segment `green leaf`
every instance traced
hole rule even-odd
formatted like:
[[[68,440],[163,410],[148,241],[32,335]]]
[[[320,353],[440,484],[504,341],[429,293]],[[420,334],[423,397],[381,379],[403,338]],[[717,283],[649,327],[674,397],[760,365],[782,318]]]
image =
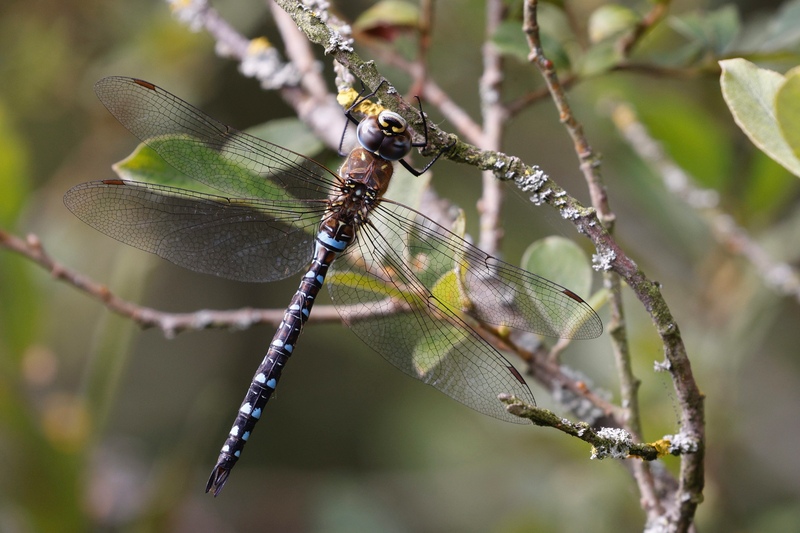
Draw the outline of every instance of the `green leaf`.
[[[242,164],[221,155],[219,151],[199,145],[195,139],[188,140],[180,135],[173,135],[150,140],[150,145],[140,144],[128,157],[113,165],[114,170],[120,178],[130,180],[165,185],[212,194],[219,194],[219,191],[192,178],[173,167],[159,156],[156,149],[173,153],[187,152],[189,158],[204,161],[209,168],[214,168],[218,173],[224,169],[226,174],[240,177],[243,192],[248,190],[247,184],[255,181],[270,184],[269,176],[259,176]],[[250,134],[296,152],[312,156],[322,151],[324,146],[300,120],[293,118],[274,120],[247,130]],[[275,184],[268,196],[275,199],[287,196],[284,190]],[[250,188],[252,198],[262,198],[264,193],[254,188]]]
[[[575,39],[563,10],[551,4],[540,4],[538,12],[541,45],[547,58],[551,60],[557,69],[570,69],[571,61],[567,49],[569,42],[575,43]],[[491,39],[493,43],[501,53],[518,59],[527,63],[530,52],[530,48],[527,38],[522,29],[522,21],[517,18],[509,18],[500,23]]]
[[[130,156],[112,166],[115,172],[123,179],[131,180],[175,187],[212,194],[219,194],[219,191],[190,177],[171,166],[159,156],[157,152],[168,152],[173,153],[186,152],[186,159],[202,160],[203,164],[219,174],[224,174],[239,185],[242,191],[242,196],[253,198],[291,199],[285,189],[270,180],[269,175],[259,175],[251,171],[245,166],[229,158],[223,157],[219,151],[198,144],[196,140],[179,135],[151,139],[148,145],[140,144]]]
[[[563,9],[555,5],[546,3],[540,3],[538,9],[538,21],[540,28],[540,38],[545,55],[553,62],[556,68],[562,70],[571,68],[572,62],[570,50],[575,50],[578,54],[580,49],[569,22],[568,18]]]
[[[401,0],[383,0],[378,2],[361,14],[352,25],[356,32],[364,32],[392,41],[400,31],[414,29],[419,26],[419,8],[415,5]]]
[[[181,188],[194,190],[211,194],[220,193],[192,179],[176,169],[161,158],[155,150],[142,143],[138,145],[130,155],[112,166],[115,173],[122,179],[150,183],[161,184]]]
[[[592,276],[592,270],[585,254],[581,248],[570,240],[560,237],[552,236],[535,242],[528,247],[523,255],[521,267],[531,272],[548,279],[582,296],[588,295],[591,288]]]
[[[272,120],[244,131],[249,134],[301,154],[312,157],[323,151],[325,145],[314,134],[306,124],[297,118],[292,117]]]
[[[764,52],[770,52],[782,50],[795,50],[800,42],[800,0],[791,1],[783,3],[770,19],[765,20],[763,24],[748,24],[747,28],[751,39],[746,43],[749,47],[742,46],[742,49],[749,49]]]
[[[495,47],[504,55],[515,57],[523,62],[527,61],[530,50],[525,34],[522,30],[520,21],[516,20],[508,19],[500,23],[491,39]]]
[[[458,275],[453,269],[444,274],[434,285],[431,290],[432,295],[437,299],[437,306],[446,308],[454,312],[458,312],[462,308],[462,304],[465,297]]]
[[[720,55],[725,53],[730,50],[741,30],[741,21],[738,9],[734,4],[728,4],[713,12],[709,16],[709,25],[712,36],[711,42],[714,50]]]
[[[800,159],[800,67],[795,67],[786,74],[784,83],[778,90],[775,100],[776,117],[784,138],[793,152],[796,158]]]
[[[586,53],[581,59],[579,71],[581,75],[586,77],[600,74],[607,71],[623,59],[621,51],[613,40],[605,40],[591,46]]]
[[[521,267],[568,289],[583,298],[587,298],[591,288],[592,270],[584,253],[576,244],[569,240],[561,237],[548,237],[530,245],[523,256]],[[547,305],[547,294],[538,294],[535,286],[531,284],[528,288],[530,298],[542,316],[550,319],[555,322],[558,318],[560,311]]]
[[[329,272],[326,278],[326,282],[370,292],[372,296],[377,296],[377,299],[384,298],[393,298],[403,301],[403,295],[396,285],[389,283],[383,283],[378,278],[372,277],[366,277],[360,274],[348,271],[337,271]]]
[[[642,18],[636,12],[627,7],[615,4],[608,4],[600,7],[593,12],[589,19],[587,32],[592,43],[597,43],[604,40],[614,38],[634,28]]]
[[[442,326],[432,331],[428,331],[426,335],[420,336],[419,340],[415,346],[411,356],[414,367],[420,379],[423,379],[429,372],[437,367],[450,353],[453,347],[453,339],[462,337],[464,334],[461,329],[450,325]]]
[[[741,24],[737,8],[732,5],[726,5],[717,10],[707,13],[693,12],[678,16],[673,16],[668,19],[671,27],[692,42],[698,43],[707,51],[717,56],[723,55],[730,47],[740,32]]]
[[[760,68],[744,59],[738,58],[719,62],[722,69],[721,84],[723,97],[732,113],[735,121],[753,143],[792,173],[800,177],[800,161],[791,147],[782,134],[775,110],[775,97],[786,79],[777,72]]]

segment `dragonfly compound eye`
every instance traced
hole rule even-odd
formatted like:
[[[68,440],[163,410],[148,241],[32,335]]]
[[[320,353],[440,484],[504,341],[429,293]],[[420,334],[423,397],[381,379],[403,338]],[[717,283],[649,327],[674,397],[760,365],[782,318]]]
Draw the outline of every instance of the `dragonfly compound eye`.
[[[360,144],[367,150],[374,153],[378,151],[386,135],[380,126],[376,117],[372,116],[368,116],[359,122],[357,129],[357,138]]]
[[[411,137],[405,120],[396,113],[389,111],[383,111],[376,117],[372,116],[364,118],[359,124],[357,130],[357,137],[360,144],[366,149],[389,161],[396,161],[401,159],[409,153],[411,148]]]

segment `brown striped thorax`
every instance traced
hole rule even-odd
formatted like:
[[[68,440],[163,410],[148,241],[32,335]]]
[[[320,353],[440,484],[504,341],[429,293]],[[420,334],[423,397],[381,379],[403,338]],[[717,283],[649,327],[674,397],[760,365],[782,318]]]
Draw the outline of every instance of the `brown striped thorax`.
[[[360,146],[350,153],[340,169],[341,182],[339,187],[334,189],[331,195],[327,215],[334,216],[340,221],[347,224],[361,225],[367,220],[369,212],[376,207],[380,199],[387,189],[393,174],[393,164]]]

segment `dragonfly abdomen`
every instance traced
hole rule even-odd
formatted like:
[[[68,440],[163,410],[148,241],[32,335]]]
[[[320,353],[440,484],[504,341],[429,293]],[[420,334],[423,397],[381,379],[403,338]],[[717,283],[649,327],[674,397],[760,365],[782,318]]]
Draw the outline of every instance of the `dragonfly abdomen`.
[[[352,241],[354,233],[352,226],[339,223],[331,218],[322,223],[315,242],[314,258],[309,269],[302,279],[298,288],[285,312],[284,317],[271,342],[268,351],[253,378],[207,484],[206,492],[213,491],[215,496],[221,491],[230,472],[237,461],[251,433],[276,387],[281,376],[283,368],[294,350],[295,344],[310,313],[316,297],[323,284],[329,268],[336,256],[347,248]]]

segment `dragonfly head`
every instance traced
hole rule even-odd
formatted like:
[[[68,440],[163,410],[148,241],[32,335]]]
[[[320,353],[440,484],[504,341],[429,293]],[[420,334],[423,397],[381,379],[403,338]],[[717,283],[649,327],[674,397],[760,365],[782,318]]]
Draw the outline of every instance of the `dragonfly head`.
[[[357,137],[360,144],[366,149],[389,161],[397,161],[409,154],[411,147],[412,141],[406,120],[398,114],[384,109],[378,116],[368,116],[359,123],[357,130]]]

